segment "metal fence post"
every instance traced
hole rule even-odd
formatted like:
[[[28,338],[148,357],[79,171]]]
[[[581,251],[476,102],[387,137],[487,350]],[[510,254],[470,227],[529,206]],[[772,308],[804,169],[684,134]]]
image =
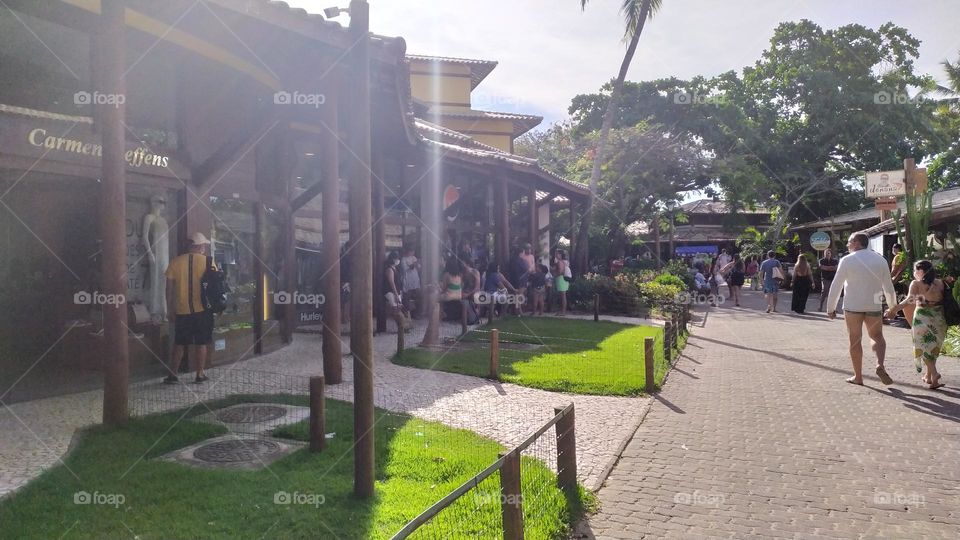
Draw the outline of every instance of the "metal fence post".
[[[646,337],[644,341],[644,362],[645,384],[645,390],[647,393],[651,393],[655,391],[654,348],[654,338],[650,337]]]
[[[569,413],[560,419],[556,424],[558,483],[558,487],[564,491],[569,498],[577,497],[577,469],[575,423],[575,407],[571,403]],[[559,415],[563,412],[564,408],[554,408],[555,414]]]
[[[489,372],[488,376],[490,379],[497,380],[499,379],[498,371],[499,371],[499,329],[492,329],[490,333],[490,349]]]
[[[501,479],[501,501],[502,519],[504,531],[504,540],[522,540],[524,536],[521,486],[520,453],[515,450],[500,456],[505,458],[500,471]]]
[[[325,408],[324,389],[325,381],[323,376],[312,376],[309,380],[309,402],[310,416],[309,421],[310,441],[309,448],[311,452],[320,452],[325,446]]]

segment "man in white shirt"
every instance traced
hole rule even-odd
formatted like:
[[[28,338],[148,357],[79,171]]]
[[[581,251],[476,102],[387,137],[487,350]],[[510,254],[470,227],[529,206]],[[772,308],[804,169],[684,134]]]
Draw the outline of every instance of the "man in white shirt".
[[[888,385],[891,381],[883,366],[886,346],[882,331],[882,309],[884,298],[895,302],[896,297],[889,268],[884,257],[868,249],[869,237],[863,233],[854,233],[847,243],[850,254],[840,260],[832,283],[827,301],[827,314],[830,319],[835,319],[841,289],[844,294],[844,317],[849,335],[850,353],[854,372],[854,376],[847,379],[849,383],[862,385],[862,359],[863,355],[862,340],[862,329],[865,324],[874,351],[877,357],[877,375]]]

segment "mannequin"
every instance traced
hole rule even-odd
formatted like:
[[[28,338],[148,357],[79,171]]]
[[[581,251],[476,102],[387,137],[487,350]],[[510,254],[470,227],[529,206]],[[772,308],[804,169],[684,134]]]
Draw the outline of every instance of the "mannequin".
[[[167,320],[167,309],[165,292],[166,284],[165,273],[169,263],[169,227],[163,215],[166,205],[166,199],[161,195],[155,195],[150,198],[150,212],[143,219],[142,240],[149,262],[148,291],[146,302],[151,315],[151,321],[158,324]]]

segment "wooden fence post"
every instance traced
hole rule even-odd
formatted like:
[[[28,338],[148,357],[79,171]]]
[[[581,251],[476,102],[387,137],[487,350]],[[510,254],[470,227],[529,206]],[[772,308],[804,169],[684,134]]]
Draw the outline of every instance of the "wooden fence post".
[[[645,384],[645,391],[648,393],[653,393],[655,389],[654,349],[655,345],[654,338],[650,337],[646,337],[644,341],[644,362]]]
[[[670,364],[672,357],[672,347],[671,342],[673,333],[672,332],[672,324],[670,321],[666,321],[664,327],[664,337],[663,348],[665,359]]]
[[[679,315],[673,312],[671,317],[673,333],[671,341],[674,349],[678,349],[679,345],[680,332]]]
[[[490,351],[489,372],[488,376],[490,379],[497,380],[499,379],[498,371],[499,371],[499,329],[493,329],[490,333]]]
[[[397,346],[396,355],[398,359],[402,354],[405,348],[405,332],[402,327],[398,329],[397,340]]]
[[[501,479],[501,505],[504,534],[504,540],[522,540],[524,536],[521,486],[520,453],[515,450],[507,454],[500,456],[506,458],[500,471]]]
[[[599,294],[594,293],[593,303],[593,307],[594,321],[599,321]]]
[[[461,300],[461,336],[467,334],[468,322],[468,310],[467,308],[468,304],[466,300]]]
[[[310,441],[309,448],[311,452],[321,452],[325,446],[325,408],[324,389],[325,381],[323,376],[312,376],[309,380],[309,404],[310,414],[309,423]]]
[[[577,469],[575,423],[575,410],[572,403],[569,413],[558,421],[555,426],[556,431],[557,449],[558,487],[564,491],[569,498],[577,497]],[[563,413],[564,408],[554,408],[555,414]]]

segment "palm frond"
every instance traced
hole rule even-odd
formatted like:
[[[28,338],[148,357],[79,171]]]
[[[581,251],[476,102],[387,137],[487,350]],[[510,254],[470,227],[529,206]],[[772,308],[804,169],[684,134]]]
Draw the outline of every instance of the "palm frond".
[[[655,13],[659,11],[662,5],[662,0],[623,0],[621,11],[624,17],[626,25],[625,39],[631,38],[640,25],[641,16],[643,12],[644,4],[648,4],[647,9],[647,19],[651,20]],[[583,4],[587,0],[581,0]]]

